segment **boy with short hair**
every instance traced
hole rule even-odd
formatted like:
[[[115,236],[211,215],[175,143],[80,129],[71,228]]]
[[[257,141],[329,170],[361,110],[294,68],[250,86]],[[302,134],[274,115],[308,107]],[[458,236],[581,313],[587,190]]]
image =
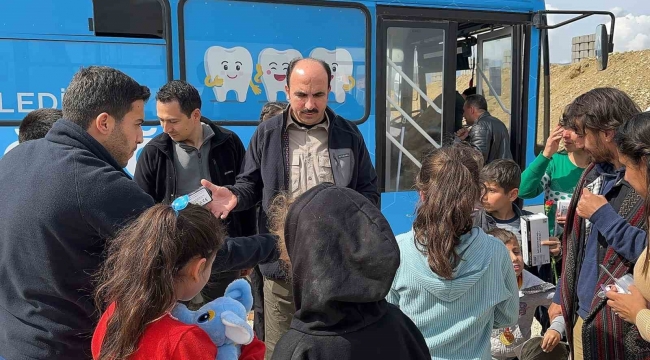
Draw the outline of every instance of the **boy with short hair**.
[[[501,240],[509,251],[519,288],[519,320],[517,325],[507,328],[492,330],[491,347],[492,358],[499,360],[526,359],[521,356],[522,345],[531,338],[531,326],[535,311],[540,306],[549,306],[555,293],[555,285],[545,282],[524,269],[523,257],[520,244],[512,232],[497,228],[489,231],[488,234]],[[540,348],[535,351],[554,355],[553,359],[567,359],[557,354],[566,354],[566,344],[562,344],[559,348],[555,349],[565,332],[565,324],[562,316],[558,316],[553,321],[540,342]]]
[[[486,165],[481,172],[481,179],[486,187],[485,194],[482,199],[482,204],[487,214],[494,220],[496,227],[513,232],[517,236],[517,240],[521,243],[520,216],[532,214],[521,209],[513,202],[518,198],[519,186],[521,179],[521,170],[518,164],[512,160],[506,159],[498,159]]]

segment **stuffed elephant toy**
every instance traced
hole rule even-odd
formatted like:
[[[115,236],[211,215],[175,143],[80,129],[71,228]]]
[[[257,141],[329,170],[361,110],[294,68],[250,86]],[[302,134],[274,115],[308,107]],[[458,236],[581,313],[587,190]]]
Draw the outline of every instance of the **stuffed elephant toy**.
[[[179,303],[173,309],[171,314],[180,321],[186,324],[195,324],[206,332],[218,348],[217,360],[237,360],[241,352],[240,346],[250,344],[254,338],[253,328],[247,323],[247,315],[252,309],[253,301],[250,284],[245,279],[238,279],[231,283],[226,289],[224,296],[216,299],[206,304],[196,311],[191,311],[184,305]]]

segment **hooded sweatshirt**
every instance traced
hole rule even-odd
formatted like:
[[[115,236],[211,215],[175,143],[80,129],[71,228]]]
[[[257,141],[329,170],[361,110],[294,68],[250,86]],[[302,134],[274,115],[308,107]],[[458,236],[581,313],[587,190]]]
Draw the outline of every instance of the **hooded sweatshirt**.
[[[400,250],[401,263],[387,299],[391,303],[396,305],[413,320],[424,336],[433,359],[491,359],[490,346],[491,330],[512,326],[517,323],[519,311],[519,292],[513,267],[507,249],[500,240],[486,234],[479,228],[475,227],[468,233],[462,236],[456,250],[462,259],[454,270],[452,280],[440,277],[432,271],[428,264],[427,257],[415,246],[414,231],[397,236]]]
[[[290,208],[285,225],[285,244],[291,263],[291,271],[296,311],[290,329],[276,345],[272,359],[334,359],[338,360],[357,359],[391,360],[398,359],[429,359],[430,355],[423,337],[413,322],[396,307],[387,303],[385,299],[399,265],[399,252],[395,238],[388,223],[376,206],[356,191],[324,183],[311,189],[298,198]]]

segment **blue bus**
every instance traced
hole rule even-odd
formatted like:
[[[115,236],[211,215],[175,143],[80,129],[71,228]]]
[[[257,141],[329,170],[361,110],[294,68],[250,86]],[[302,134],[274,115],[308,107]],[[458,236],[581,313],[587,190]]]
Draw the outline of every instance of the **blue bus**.
[[[325,60],[332,67],[333,75],[329,106],[341,116],[356,123],[364,136],[378,174],[382,209],[396,234],[410,229],[417,199],[412,188],[423,150],[440,145],[453,130],[457,120],[455,106],[470,77],[478,92],[487,96],[491,112],[510,128],[513,158],[524,168],[535,157],[540,79],[548,65],[547,30],[545,4],[542,0],[413,0],[402,1],[246,0],[25,0],[0,2],[0,157],[17,145],[18,125],[25,114],[40,107],[60,108],[68,82],[80,66],[103,65],[120,69],[155,92],[170,79],[183,79],[193,84],[201,93],[203,115],[236,132],[246,145],[258,123],[260,109],[266,101],[287,100],[283,90],[287,63],[293,58],[311,56]],[[133,175],[140,148],[161,131],[155,111],[155,100],[146,104],[145,140],[125,169]],[[612,46],[604,26],[599,58],[606,68],[606,57]],[[596,13],[583,12],[563,12],[579,15],[568,23]],[[539,199],[526,204],[542,203]]]

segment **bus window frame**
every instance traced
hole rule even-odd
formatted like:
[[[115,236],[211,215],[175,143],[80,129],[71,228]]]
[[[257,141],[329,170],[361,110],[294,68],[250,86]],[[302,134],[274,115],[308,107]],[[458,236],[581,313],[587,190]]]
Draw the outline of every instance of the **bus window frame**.
[[[377,97],[375,114],[376,142],[377,146],[375,164],[378,180],[378,188],[381,193],[385,193],[387,188],[385,175],[387,154],[386,123],[386,100],[380,100],[379,96],[386,97],[386,74],[387,32],[389,28],[395,27],[400,28],[425,28],[445,30],[444,40],[443,77],[443,108],[453,108],[455,103],[455,86],[450,94],[447,84],[455,84],[455,72],[445,71],[451,67],[456,68],[456,46],[451,47],[447,45],[456,42],[457,23],[441,20],[435,23],[401,18],[378,16],[377,21],[377,50],[376,54],[377,74],[376,97]],[[454,112],[443,112],[442,119],[444,132],[448,132],[450,128],[453,129],[454,121]],[[406,159],[402,161],[412,161]]]
[[[343,2],[337,2],[318,0],[283,0],[279,1],[259,0],[230,0],[232,1],[252,3],[262,3],[286,5],[302,5],[306,6],[354,9],[361,10],[366,19],[365,54],[365,100],[364,113],[361,119],[355,120],[348,120],[357,125],[365,123],[370,116],[372,89],[372,28],[372,20],[370,11],[363,3]],[[187,78],[185,43],[185,38],[184,5],[189,0],[180,0],[178,4],[178,31],[180,79],[185,81]],[[220,126],[258,126],[260,122],[259,119],[247,120],[211,120],[216,124]]]
[[[514,86],[523,80],[529,81],[530,70],[529,66],[530,48],[519,49],[514,45],[516,41],[524,46],[530,45],[531,30],[525,32],[523,28],[530,28],[533,23],[533,13],[481,11],[397,6],[377,6],[376,10],[377,24],[376,47],[377,86],[375,95],[378,99],[386,94],[386,63],[385,59],[386,47],[386,31],[392,22],[397,22],[393,26],[407,27],[411,24],[435,21],[447,21],[450,25],[445,46],[445,55],[456,68],[456,47],[446,45],[457,42],[456,33],[460,22],[473,22],[491,24],[508,25],[513,27],[512,39],[513,43],[513,67],[511,89],[511,148],[514,160],[523,167],[525,163],[527,136],[528,110],[527,98],[528,94],[528,86]],[[386,101],[376,101],[375,106],[376,132],[376,151],[375,166],[377,170],[379,192],[386,193],[386,179],[385,172],[387,151],[386,126]],[[443,108],[453,109],[455,105],[455,86],[446,85],[443,89]],[[443,128],[446,134],[452,133],[454,112],[443,112]],[[455,84],[456,80],[455,71],[445,71],[444,84]],[[523,57],[523,62],[514,60],[516,55],[518,60]],[[449,69],[446,61],[443,69]]]
[[[171,12],[171,6],[169,0],[157,0],[162,9],[162,13],[163,35],[161,39],[165,41],[166,53],[166,63],[167,80],[170,81],[173,77],[173,48]],[[93,33],[96,38],[110,38],[129,39],[133,39],[136,37],[122,36],[117,37],[111,36],[96,35],[96,29],[94,26],[95,13],[94,12],[94,1],[90,0],[93,5]]]

